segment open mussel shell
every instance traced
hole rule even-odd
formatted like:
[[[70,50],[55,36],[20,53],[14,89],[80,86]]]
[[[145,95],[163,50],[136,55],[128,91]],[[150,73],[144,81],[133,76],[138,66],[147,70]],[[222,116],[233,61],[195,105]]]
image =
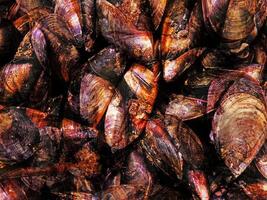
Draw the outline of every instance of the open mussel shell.
[[[12,164],[24,161],[29,158],[34,154],[36,150],[35,148],[39,141],[39,131],[30,120],[27,116],[15,108],[7,108],[9,109],[4,109],[0,111],[0,131],[1,135],[0,148],[0,161],[8,164]]]
[[[267,115],[266,104],[264,100],[263,93],[257,82],[246,78],[242,78],[237,80],[231,85],[221,101],[218,108],[215,113],[212,124],[212,131],[210,136],[219,154],[224,161],[226,166],[227,166],[235,177],[237,177],[244,171],[254,158],[264,143],[265,141],[267,130]]]
[[[1,69],[1,65],[7,62],[12,59],[20,42],[20,34],[12,24],[12,23],[6,20],[2,19],[0,19],[0,67]]]
[[[144,62],[151,62],[154,58],[152,33],[148,31],[143,31],[138,29],[133,23],[120,9],[116,7],[112,4],[105,0],[97,0],[97,10],[99,20],[99,24],[103,37],[109,42],[113,44],[129,54],[133,58],[139,59]]]

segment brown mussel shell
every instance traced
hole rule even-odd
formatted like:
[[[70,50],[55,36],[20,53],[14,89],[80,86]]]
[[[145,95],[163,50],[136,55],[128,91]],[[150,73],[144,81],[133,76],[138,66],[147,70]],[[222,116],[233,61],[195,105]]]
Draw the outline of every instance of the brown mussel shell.
[[[211,136],[217,150],[227,166],[235,177],[237,177],[244,171],[254,158],[265,141],[267,128],[266,124],[267,120],[266,105],[264,100],[263,93],[258,83],[246,78],[241,78],[233,83],[228,90],[221,101],[219,107],[215,113],[213,120]]]
[[[127,16],[120,10],[112,4],[105,0],[98,0],[97,5],[98,15],[101,32],[105,39],[116,46],[128,53],[132,57],[139,59],[145,62],[151,62],[154,58],[152,33],[148,31],[139,30]]]
[[[15,108],[7,108],[9,109],[4,109],[0,111],[1,125],[0,123],[1,140],[0,144],[1,148],[0,153],[0,159],[2,163],[12,164],[24,161],[29,158],[35,153],[37,145],[39,141],[39,131],[30,120],[27,116]]]

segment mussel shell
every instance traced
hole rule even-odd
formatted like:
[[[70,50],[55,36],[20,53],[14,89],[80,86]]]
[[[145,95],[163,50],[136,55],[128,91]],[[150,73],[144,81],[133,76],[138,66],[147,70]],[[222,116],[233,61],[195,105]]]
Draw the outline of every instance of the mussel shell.
[[[101,32],[105,39],[109,42],[113,44],[117,47],[126,52],[131,56],[144,62],[149,62],[154,59],[153,42],[152,33],[148,31],[141,31],[137,29],[130,19],[128,19],[126,15],[112,4],[105,0],[97,0],[97,6],[99,21]]]
[[[118,90],[115,90],[115,93],[114,93],[111,101],[108,107],[105,118],[105,140],[108,145],[114,149],[120,149],[125,148],[128,142],[127,131],[127,112],[125,103],[126,103],[123,99],[123,97]]]
[[[204,200],[205,199],[209,199],[210,197],[209,186],[205,175],[202,171],[196,170],[191,170],[186,174],[188,174],[188,178],[189,184],[194,192],[198,195],[199,198]]]
[[[31,93],[39,77],[41,72],[41,69],[35,64],[27,61],[23,63],[24,62],[18,61],[20,62],[14,62],[11,64],[6,65],[1,71],[0,94],[0,102],[6,103],[9,104],[16,104],[24,102],[29,99],[30,95],[34,95]],[[40,95],[40,92],[36,94]],[[43,98],[45,95],[41,97]]]
[[[142,132],[145,127],[146,122],[152,110],[158,91],[157,78],[155,74],[144,66],[137,64],[133,64],[132,66],[125,74],[122,81],[118,84],[107,111],[105,121],[105,132],[106,142],[111,146],[112,150],[121,149],[136,139]]]
[[[223,45],[227,48],[234,54],[239,53],[245,49],[256,37],[264,22],[266,18],[266,1],[259,1],[253,0],[251,1],[247,0],[237,1],[239,2],[229,0],[225,1],[206,1],[202,0],[202,7],[204,15],[205,23],[209,30],[213,30],[221,39],[221,42],[225,44]]]
[[[209,0],[210,1],[202,1],[202,6],[206,25],[210,26],[214,31],[221,35],[221,37],[227,40],[238,40],[246,38],[253,30],[257,25],[253,19],[254,15],[258,15],[256,19],[262,21],[264,21],[266,15],[263,7],[266,3],[263,1],[257,1],[253,0],[253,1],[244,0],[236,2],[230,0],[224,1],[218,1],[214,2]],[[262,24],[263,22],[256,22],[257,23]]]
[[[96,22],[95,5],[95,1],[93,0],[82,0],[81,3],[81,8],[83,23],[83,34],[85,44],[84,44],[86,52],[91,52],[94,45],[96,34]]]
[[[84,43],[83,38],[82,28],[83,24],[82,23],[81,8],[80,1],[76,0],[56,0],[55,3],[55,13],[63,18],[64,18],[64,20],[67,24],[69,29],[73,35],[73,37],[77,40],[78,44],[78,45],[82,45]]]
[[[251,199],[263,200],[266,199],[267,195],[267,191],[266,186],[267,188],[267,184],[266,180],[259,180],[252,183],[243,183],[241,186],[248,197]]]
[[[172,60],[165,60],[163,66],[163,77],[165,81],[169,82],[174,80],[178,77],[185,71],[194,64],[198,57],[204,52],[205,48],[196,48],[189,50],[183,54]]]
[[[18,49],[14,58],[10,63],[5,65],[3,69],[1,69],[0,74],[1,79],[0,84],[0,102],[11,104],[25,103],[26,104],[37,104],[41,102],[46,100],[46,95],[47,95],[49,86],[48,81],[48,73],[46,67],[47,60],[46,57],[46,42],[42,33],[39,29],[33,29],[33,31],[26,34]],[[25,102],[28,100],[30,102]]]
[[[212,131],[210,136],[212,139],[218,152],[234,176],[237,177],[244,171],[254,158],[265,141],[267,129],[267,114],[265,101],[264,101],[262,92],[257,83],[247,79],[242,78],[236,81],[228,90],[228,91],[224,96],[214,116],[212,124]]]
[[[152,22],[149,17],[148,8],[148,6],[146,0],[118,0],[114,2],[110,1],[108,2],[110,2],[123,13],[135,26],[138,30],[143,31],[151,31],[152,29],[151,24],[153,23]]]
[[[19,32],[23,35],[30,31],[30,27],[31,29],[40,18],[47,16],[52,13],[52,9],[44,7],[38,7],[31,10],[26,14],[19,18],[14,21],[13,22],[14,25]]]
[[[240,40],[246,38],[253,30],[255,26],[253,19],[253,16],[252,9],[257,6],[254,4],[258,1],[252,0],[254,1],[243,0],[238,3],[235,3],[232,1],[229,3],[226,15],[226,18],[224,22],[223,30],[221,30],[221,35],[224,39],[232,41],[236,40]]]
[[[90,74],[86,74],[82,79],[81,82],[79,100],[79,109],[81,117],[87,121],[91,126],[95,127],[99,123],[105,112],[111,100],[113,95],[114,89],[111,84],[107,81],[95,75]]]
[[[182,156],[177,147],[172,141],[165,127],[164,122],[160,119],[150,119],[146,125],[146,133],[140,144],[147,158],[150,162],[161,170],[168,175],[171,175],[171,171],[174,171],[176,175],[179,179],[182,179],[183,173],[183,166],[184,164]]]
[[[267,53],[265,49],[264,45],[261,40],[258,40],[253,47],[255,56],[254,58],[254,62],[261,65],[266,66],[267,64]],[[264,40],[263,38],[262,40]]]
[[[48,57],[51,58],[53,64],[52,67],[53,71],[63,80],[67,83],[71,78],[72,74],[75,72],[79,58],[79,53],[75,46],[75,39],[71,33],[68,29],[64,21],[58,16],[54,14],[51,14],[42,18],[38,21],[38,26],[42,31],[45,36],[50,47],[48,53]]]
[[[101,192],[99,196],[102,200],[114,199],[118,200],[131,199],[142,199],[143,197],[142,193],[137,189],[135,185],[125,184],[117,186],[112,186],[109,188]]]
[[[225,66],[226,64],[227,57],[226,56],[223,52],[217,49],[211,49],[202,54],[201,62],[202,66],[206,69],[215,68],[221,68]]]
[[[26,13],[35,8],[40,7],[52,7],[52,1],[48,0],[19,0],[18,3],[19,1],[19,6],[20,10],[24,12],[25,13]]]
[[[172,142],[176,147],[187,165],[194,169],[198,169],[202,168],[205,160],[204,152],[204,148],[202,144],[202,143],[198,137],[193,131],[192,129],[191,129],[180,120],[175,117],[171,115],[165,115],[164,117],[164,121],[165,127],[170,137]]]
[[[74,37],[68,28],[67,24],[66,23],[59,15],[55,14],[50,14],[40,18],[37,22],[37,23],[46,36],[49,41],[50,41],[51,45],[53,45],[53,36],[56,37],[60,38],[59,39],[69,43],[75,44],[75,39]]]
[[[57,129],[53,127],[45,127],[40,129],[39,128],[40,136],[40,142],[31,163],[31,166],[36,167],[46,166],[57,162],[60,158],[59,154],[60,140],[60,131]],[[64,180],[64,176],[36,176],[34,177],[22,177],[21,179],[24,184],[28,187],[35,191],[40,192],[40,191],[44,186],[51,187],[56,183]]]
[[[81,124],[69,119],[65,118],[63,118],[61,125],[61,131],[63,139],[65,142],[69,142],[73,144],[76,144],[80,145],[89,139],[92,139],[97,137],[98,135],[98,130],[91,127],[81,125]]]
[[[131,90],[136,96],[137,98],[141,99],[151,105],[152,107],[157,96],[158,89],[157,82],[156,74],[155,74],[151,71],[143,66],[138,64],[135,64],[125,73],[124,78],[125,82],[126,82]]]
[[[142,154],[136,151],[134,151],[130,153],[128,160],[127,168],[124,173],[124,177],[126,182],[129,184],[133,184],[139,187],[144,190],[150,187],[151,190],[152,184],[152,175],[148,169],[148,168],[146,165]]]
[[[31,157],[35,153],[37,145],[39,141],[39,131],[30,120],[27,116],[15,108],[7,108],[9,109],[4,109],[0,111],[1,125],[0,124],[1,140],[0,144],[1,148],[0,153],[1,161],[5,163],[12,164],[20,162],[25,160]]]
[[[174,116],[183,121],[194,119],[202,116],[206,114],[206,102],[200,99],[188,97],[181,95],[176,95],[169,103],[167,107],[166,108],[165,114],[171,115]]]
[[[157,30],[161,22],[165,9],[167,5],[167,0],[149,0],[149,2],[152,12],[152,17],[155,31],[156,30]]]
[[[0,185],[0,195],[3,200],[28,200],[30,197],[31,196],[27,194],[27,190],[25,185],[19,181],[10,179],[6,179],[8,180],[1,180]]]
[[[15,107],[19,110],[25,114],[34,124],[37,128],[42,128],[46,126],[52,125],[55,123],[48,119],[48,113],[45,113],[39,110],[31,108],[19,107]]]
[[[84,69],[90,71],[93,73],[107,80],[116,85],[121,78],[122,75],[126,67],[125,59],[122,53],[121,53],[113,47],[111,46],[110,46],[103,49],[88,60],[85,67],[87,69]]]
[[[179,56],[187,50],[192,48],[199,44],[200,35],[202,27],[202,22],[201,7],[199,3],[196,3],[192,12],[191,10],[192,2],[185,0],[177,0],[172,2],[171,6],[166,10],[167,14],[163,22],[161,42],[161,46],[162,54],[164,59],[172,59]]]
[[[211,110],[215,107],[218,102],[222,97],[222,95],[231,85],[234,81],[239,79],[242,77],[247,77],[247,78],[257,82],[260,82],[262,75],[263,70],[263,66],[255,64],[254,65],[240,66],[235,70],[229,70],[221,71],[222,73],[215,79],[211,82],[208,93],[208,101],[207,110]]]
[[[96,196],[88,192],[67,192],[65,193],[53,193],[55,196],[62,200],[74,200],[78,199],[91,200],[96,200],[100,199]]]
[[[215,32],[219,32],[222,28],[224,21],[226,17],[226,13],[230,0],[220,1],[203,0],[202,0],[202,4],[203,16],[205,24],[208,28],[208,30],[212,30],[212,28]]]

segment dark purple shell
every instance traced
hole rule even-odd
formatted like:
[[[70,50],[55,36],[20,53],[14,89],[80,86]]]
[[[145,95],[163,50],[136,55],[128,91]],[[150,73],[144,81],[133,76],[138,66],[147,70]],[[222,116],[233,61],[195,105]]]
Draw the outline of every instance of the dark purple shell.
[[[29,158],[35,153],[39,140],[39,131],[30,120],[27,116],[15,108],[11,108],[7,109],[4,109],[0,111],[0,152],[0,158],[1,162],[8,164],[12,164],[24,161]]]

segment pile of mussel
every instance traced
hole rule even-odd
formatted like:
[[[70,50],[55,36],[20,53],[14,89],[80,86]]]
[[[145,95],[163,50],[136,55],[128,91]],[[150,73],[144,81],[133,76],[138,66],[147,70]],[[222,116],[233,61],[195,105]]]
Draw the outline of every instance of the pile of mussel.
[[[0,200],[7,200],[58,200],[142,200],[174,200],[179,199],[210,200],[262,200],[267,198],[267,0],[0,0]]]

